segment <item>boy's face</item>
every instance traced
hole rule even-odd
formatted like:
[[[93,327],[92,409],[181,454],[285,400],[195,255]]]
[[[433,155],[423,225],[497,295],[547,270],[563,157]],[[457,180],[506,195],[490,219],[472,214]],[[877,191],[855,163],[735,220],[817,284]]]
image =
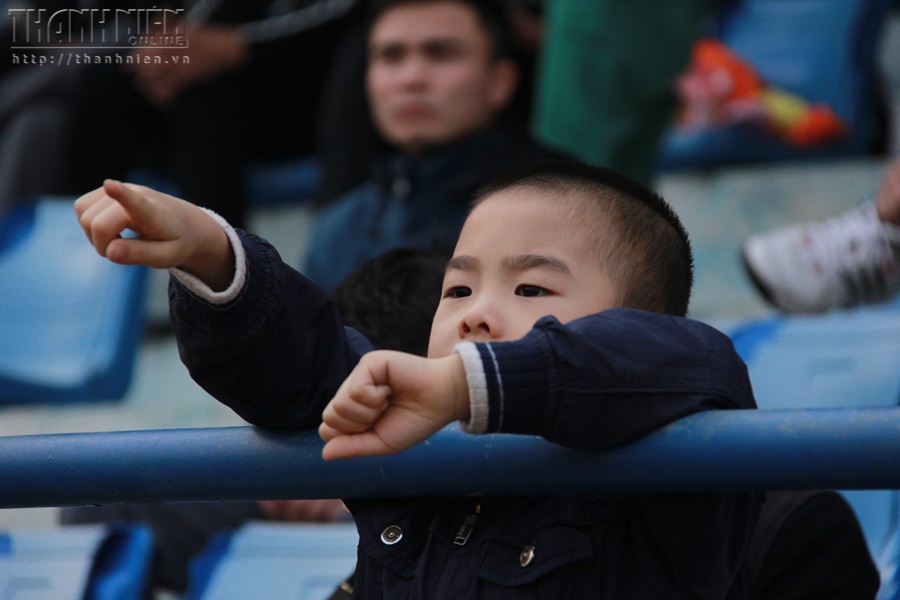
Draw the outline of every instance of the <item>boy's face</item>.
[[[515,86],[515,68],[509,60],[496,60],[492,57],[491,38],[472,6],[450,0],[438,0],[434,2],[403,4],[389,8],[377,18],[370,33],[368,53],[369,57],[366,80],[367,92],[374,123],[381,134],[404,153],[414,155],[445,144],[486,126],[507,103]]]
[[[501,341],[518,339],[528,332],[541,316],[552,315],[563,323],[616,306],[616,291],[591,248],[588,228],[574,217],[559,209],[559,200],[549,201],[548,192],[526,188],[500,191],[490,196],[475,208],[466,221],[444,279],[441,300],[433,321],[428,356],[433,358],[449,355],[456,344],[462,341]]]

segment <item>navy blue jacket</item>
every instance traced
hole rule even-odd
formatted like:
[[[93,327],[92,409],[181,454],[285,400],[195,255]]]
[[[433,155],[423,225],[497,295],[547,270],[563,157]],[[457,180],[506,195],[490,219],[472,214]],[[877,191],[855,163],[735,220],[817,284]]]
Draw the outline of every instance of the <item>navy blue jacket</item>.
[[[361,534],[354,597],[369,598],[745,598],[744,553],[760,503],[757,493],[709,494],[364,500],[347,501]],[[568,447],[601,450],[625,443],[683,416],[708,409],[747,409],[755,407],[746,369],[726,336],[696,321],[618,308],[563,324],[546,316],[520,341],[475,345],[481,353],[494,355],[486,366],[490,431],[539,435]],[[242,233],[248,264],[247,283],[238,297],[226,306],[213,306],[173,283],[170,308],[182,358],[197,382],[251,423],[272,428],[307,429],[318,426],[323,408],[364,351],[371,348],[359,334],[346,335],[333,304],[319,288],[282,263],[274,249],[259,239]]]

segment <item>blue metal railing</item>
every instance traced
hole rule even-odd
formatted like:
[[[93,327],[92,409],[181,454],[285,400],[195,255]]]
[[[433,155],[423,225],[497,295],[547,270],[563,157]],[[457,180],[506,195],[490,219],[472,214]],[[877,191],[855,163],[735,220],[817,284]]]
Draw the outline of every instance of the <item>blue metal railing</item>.
[[[568,450],[534,437],[503,435],[471,436],[450,427],[419,446],[397,455],[326,463],[320,457],[322,442],[314,432],[290,433],[268,431],[250,427],[0,437],[0,508],[165,501],[499,494],[683,492],[759,489],[900,489],[900,408],[862,409],[726,411],[695,414],[626,446],[602,453]]]

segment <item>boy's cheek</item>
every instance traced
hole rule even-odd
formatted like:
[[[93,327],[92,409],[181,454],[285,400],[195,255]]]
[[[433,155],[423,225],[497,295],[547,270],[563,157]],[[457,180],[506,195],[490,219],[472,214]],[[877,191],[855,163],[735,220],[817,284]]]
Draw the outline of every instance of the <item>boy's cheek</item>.
[[[448,333],[445,328],[441,328],[433,326],[429,342],[427,358],[439,358],[447,356],[453,352],[453,348],[460,340]]]
[[[457,329],[454,324],[453,317],[447,309],[445,305],[441,304],[438,308],[432,322],[429,340],[427,358],[440,358],[448,355],[452,352],[455,345],[459,340],[456,333]]]
[[[427,358],[441,358],[448,355],[450,352],[446,348],[446,343],[437,342],[433,337],[429,344]]]

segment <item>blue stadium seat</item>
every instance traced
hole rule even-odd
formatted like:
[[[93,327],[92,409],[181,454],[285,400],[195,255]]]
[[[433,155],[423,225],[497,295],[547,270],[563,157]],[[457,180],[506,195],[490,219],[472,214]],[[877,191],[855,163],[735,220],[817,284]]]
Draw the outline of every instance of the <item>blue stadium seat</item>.
[[[262,206],[296,203],[311,199],[318,198],[320,179],[320,170],[316,159],[303,157],[295,159],[264,163],[260,162],[254,163],[247,168],[247,185],[251,205]]]
[[[206,550],[194,560],[191,566],[191,586],[184,600],[244,600],[248,598],[277,598],[281,600],[326,600],[340,583],[353,574],[356,564],[358,537],[355,525],[351,523],[325,524],[258,523],[247,524],[235,532],[221,534],[210,542]]]
[[[894,303],[882,306],[844,311],[818,316],[776,316],[764,318],[739,326],[730,332],[736,348],[748,365],[757,399],[761,408],[821,408],[887,406],[897,404],[900,397],[900,312]]]
[[[892,0],[742,0],[721,21],[717,36],[739,55],[750,61],[770,84],[814,103],[825,103],[840,115],[852,132],[843,140],[808,149],[798,149],[750,126],[735,125],[697,131],[673,127],[664,141],[660,154],[660,167],[666,169],[705,168],[738,163],[835,158],[871,154],[880,135],[878,117],[880,91],[877,52],[879,39]]]
[[[784,316],[763,318],[740,326],[730,332],[736,348],[747,363],[758,404],[761,409],[785,409],[896,406],[900,401],[900,302],[880,306],[844,311],[818,316]],[[842,492],[857,514],[871,551],[883,575],[883,581],[894,580],[900,556],[900,528],[898,524],[900,492],[893,490],[863,491],[847,490]]]
[[[115,265],[97,255],[77,223],[71,199],[42,199],[35,203],[14,208],[0,222],[0,403],[25,403],[119,399],[124,395],[131,380],[133,365],[142,329],[146,268]]]
[[[142,600],[145,596],[154,550],[152,533],[147,527],[135,524],[116,524],[114,525],[76,526],[57,529],[22,529],[0,530],[0,587],[4,598],[28,598],[34,600],[56,600],[64,598],[81,598],[85,600]]]

